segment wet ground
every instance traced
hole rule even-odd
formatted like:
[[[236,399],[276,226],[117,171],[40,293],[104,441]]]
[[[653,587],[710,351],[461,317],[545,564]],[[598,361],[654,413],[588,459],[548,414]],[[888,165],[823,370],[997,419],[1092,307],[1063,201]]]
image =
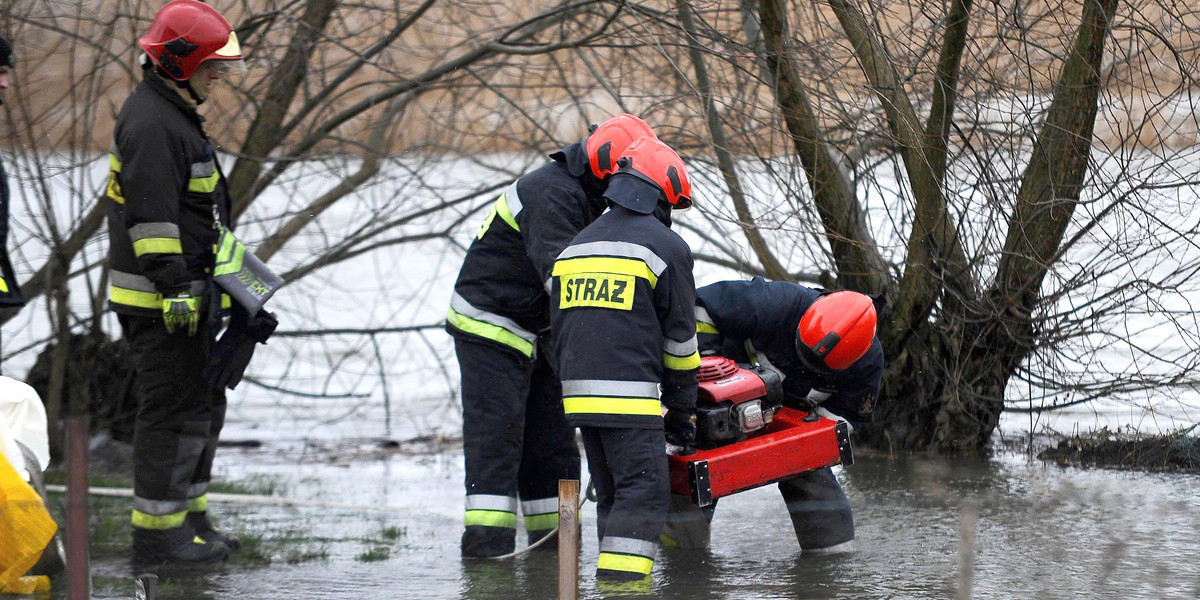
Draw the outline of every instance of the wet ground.
[[[699,600],[762,598],[1136,598],[1199,598],[1200,590],[1200,476],[1061,467],[1011,454],[985,461],[860,456],[855,464],[838,472],[854,508],[857,531],[856,552],[831,556],[802,556],[795,543],[783,503],[773,486],[722,499],[714,521],[711,549],[704,551],[663,550],[655,566],[652,593],[625,596]],[[368,440],[324,445],[269,443],[257,448],[223,448],[218,455],[218,478],[236,483],[238,491],[306,500],[298,506],[216,501],[209,507],[217,520],[250,542],[244,556],[203,576],[169,578],[160,589],[159,598],[237,598],[468,599],[525,600],[557,597],[557,563],[554,551],[536,551],[508,561],[462,561],[457,550],[462,518],[462,463],[458,447],[424,441],[389,446]],[[132,598],[133,584],[124,552],[128,531],[105,520],[120,521],[128,515],[127,499],[94,499],[93,576],[96,598]],[[592,573],[598,551],[594,534],[594,503],[584,505],[581,598],[613,597],[598,590]]]

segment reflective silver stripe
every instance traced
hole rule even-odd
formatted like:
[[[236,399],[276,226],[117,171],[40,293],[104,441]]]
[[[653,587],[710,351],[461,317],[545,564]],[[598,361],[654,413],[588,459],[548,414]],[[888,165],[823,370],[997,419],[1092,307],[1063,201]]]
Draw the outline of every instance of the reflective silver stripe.
[[[142,223],[135,225],[128,230],[132,241],[136,241],[149,238],[172,238],[176,239],[180,238],[180,231],[177,224],[166,222],[155,222],[151,223]]]
[[[121,288],[151,293],[157,293],[157,289],[151,280],[145,276],[113,270],[110,275],[112,285]]]
[[[544,283],[545,290],[548,294],[552,293],[552,287],[553,277],[549,277]]]
[[[451,299],[451,308],[458,313],[466,317],[502,328],[532,344],[536,344],[537,335],[522,328],[512,320],[506,317],[478,309],[473,306],[464,298],[456,292]]]
[[[197,498],[206,494],[209,486],[209,482],[200,482],[191,484],[188,489],[188,498]]]
[[[509,211],[514,220],[523,208],[517,189],[517,182],[515,181],[505,190],[504,194]]]
[[[667,263],[646,247],[627,242],[600,241],[568,246],[560,255],[558,260],[573,258],[596,256],[611,256],[636,259],[643,261],[657,277],[662,275],[667,267]]]
[[[697,305],[694,312],[696,321],[699,323],[704,323],[712,326],[716,329],[715,323],[705,308],[701,306]]]
[[[683,342],[679,342],[666,338],[664,345],[664,351],[672,355],[685,357],[689,356],[697,351],[698,347],[697,337],[694,335],[688,340]]]
[[[162,501],[149,500],[134,496],[133,509],[146,514],[156,516],[170,515],[188,510],[188,504],[187,500],[160,500]]]
[[[523,515],[537,515],[558,512],[558,501],[557,497],[525,501],[521,502],[521,510]]]
[[[493,495],[466,495],[465,510],[488,510],[510,512],[516,514],[518,506],[518,499],[514,497]]]
[[[600,547],[600,552],[624,554],[653,558],[655,554],[657,544],[653,542],[631,538],[611,537],[606,536],[602,541]]]
[[[125,289],[149,293],[159,293],[153,282],[148,278],[142,275],[114,270],[110,272],[110,282],[112,286]],[[206,289],[206,282],[202,280],[194,280],[187,283],[189,292],[195,295],[202,295]]]
[[[216,171],[216,163],[214,159],[199,163],[192,163],[190,171],[190,178],[194,179],[205,178],[213,175]]]
[[[659,398],[658,382],[619,381],[615,380],[566,380],[562,382],[564,396],[603,396],[641,398]]]

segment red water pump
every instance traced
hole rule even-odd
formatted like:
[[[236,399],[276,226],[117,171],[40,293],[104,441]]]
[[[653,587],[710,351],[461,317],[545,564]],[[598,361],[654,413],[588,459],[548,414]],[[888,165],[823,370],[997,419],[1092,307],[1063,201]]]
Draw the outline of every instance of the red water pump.
[[[740,365],[725,357],[703,356],[698,381],[696,452],[688,455],[674,454],[669,456],[672,492],[690,497],[697,506],[707,506],[718,498],[786,479],[805,472],[838,464],[849,465],[854,461],[847,424],[817,416],[811,411],[784,406],[781,377],[773,370],[761,367]]]

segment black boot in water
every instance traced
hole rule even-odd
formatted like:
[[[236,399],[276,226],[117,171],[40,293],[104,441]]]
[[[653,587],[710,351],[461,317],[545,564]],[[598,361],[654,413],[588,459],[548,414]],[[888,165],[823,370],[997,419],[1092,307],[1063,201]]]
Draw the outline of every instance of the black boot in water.
[[[208,518],[206,511],[189,512],[185,522],[195,530],[196,535],[208,542],[219,542],[225,545],[231,553],[241,548],[241,542],[237,538],[217,530]]]

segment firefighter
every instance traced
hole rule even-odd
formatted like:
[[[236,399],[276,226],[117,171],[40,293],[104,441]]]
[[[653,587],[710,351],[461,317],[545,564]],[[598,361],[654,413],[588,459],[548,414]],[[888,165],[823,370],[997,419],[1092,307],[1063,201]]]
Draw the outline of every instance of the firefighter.
[[[647,583],[667,511],[669,483],[665,441],[686,445],[695,438],[696,373],[700,365],[695,331],[693,262],[689,246],[670,228],[672,210],[690,206],[691,187],[683,162],[673,150],[655,138],[642,138],[627,149],[605,195],[611,209],[573,239],[554,264],[553,279],[552,347],[563,389],[563,406],[569,424],[580,427],[597,500],[597,529],[600,542],[597,579]]]
[[[7,251],[9,211],[9,189],[7,183],[7,171],[2,157],[0,157],[0,307],[20,307],[24,304]],[[11,46],[7,40],[0,36],[0,105],[3,105],[3,94],[11,84],[15,75],[15,62]]]
[[[540,347],[549,329],[549,299],[546,289],[554,259],[578,232],[596,219],[604,209],[603,192],[621,154],[636,138],[655,135],[649,125],[633,115],[620,114],[592,128],[588,137],[551,155],[552,161],[516,180],[496,201],[467,252],[454,289],[445,327],[453,337],[461,371],[465,468],[465,528],[460,542],[463,557],[494,557],[514,551],[519,507],[530,544],[545,538],[557,525],[557,480],[579,478],[580,459],[573,429],[568,426],[561,409],[561,385]],[[555,548],[548,542],[538,547]]]
[[[124,103],[117,119],[109,158],[111,171],[105,194],[108,209],[110,285],[109,305],[117,314],[135,362],[139,400],[134,436],[133,554],[135,566],[161,563],[198,564],[220,561],[241,544],[214,529],[207,516],[207,493],[214,454],[225,414],[225,394],[201,376],[213,349],[223,295],[215,292],[212,273],[219,226],[230,227],[231,204],[226,183],[197,109],[224,74],[245,70],[238,40],[229,22],[216,10],[198,0],[173,0],[158,11],[146,35],[138,40],[143,52],[143,79]]]
[[[696,319],[701,351],[771,368],[781,375],[785,405],[814,410],[823,417],[846,422],[852,428],[871,422],[884,366],[883,350],[876,335],[877,305],[882,299],[847,290],[829,292],[791,283],[755,279],[748,281],[723,281],[697,289]],[[835,552],[851,550],[855,532],[850,503],[830,468],[822,468],[779,483],[802,552]],[[673,497],[666,537],[680,545],[707,545],[707,522],[713,513],[707,509],[707,519],[697,518],[698,510],[685,499]]]

